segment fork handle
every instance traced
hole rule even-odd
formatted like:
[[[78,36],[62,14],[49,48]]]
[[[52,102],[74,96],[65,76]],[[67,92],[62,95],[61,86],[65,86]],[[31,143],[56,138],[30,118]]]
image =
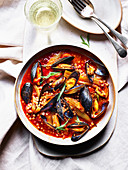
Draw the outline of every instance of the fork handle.
[[[120,57],[124,58],[125,56],[126,58],[127,52],[119,43],[118,43],[105,31],[95,18],[92,18],[97,25],[102,29],[104,33],[107,37],[109,40],[113,45]]]
[[[128,48],[128,39],[124,36],[115,30],[110,27],[110,26],[100,19],[95,15],[92,15],[91,18],[95,18],[96,19],[106,26],[111,32],[111,33],[117,37],[123,44],[124,46]]]

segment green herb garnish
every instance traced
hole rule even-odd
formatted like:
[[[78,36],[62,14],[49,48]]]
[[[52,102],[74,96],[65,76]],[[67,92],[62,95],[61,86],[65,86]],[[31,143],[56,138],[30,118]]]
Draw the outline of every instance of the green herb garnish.
[[[81,122],[78,116],[77,115],[77,120],[74,121],[76,122]]]
[[[96,93],[94,93],[95,97],[96,95],[97,101],[99,101],[99,95]]]
[[[89,34],[87,34],[87,42],[85,42],[84,37],[83,39],[82,34],[80,37],[82,41],[82,44],[87,45],[89,47],[90,47],[89,38]]]
[[[66,85],[65,83],[64,85],[60,92],[58,96],[57,100],[58,102],[65,89]]]
[[[51,72],[46,76],[41,76],[41,78],[43,78],[47,79],[52,76],[56,75],[57,74],[62,72]]]
[[[64,128],[69,121],[71,119],[69,118],[64,124],[58,127],[55,128],[58,130],[66,130]]]

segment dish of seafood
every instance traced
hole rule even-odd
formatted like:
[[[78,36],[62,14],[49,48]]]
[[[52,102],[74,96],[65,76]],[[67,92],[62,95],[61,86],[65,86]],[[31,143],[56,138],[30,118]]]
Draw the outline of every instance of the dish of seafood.
[[[27,123],[31,124],[36,131],[50,138],[54,138],[64,140],[69,140],[73,143],[77,143],[83,139],[92,131],[97,128],[107,114],[107,110],[110,110],[109,101],[111,97],[109,97],[111,92],[109,83],[108,79],[110,74],[104,64],[95,58],[90,57],[90,53],[85,51],[84,55],[78,52],[67,48],[60,48],[60,45],[59,48],[43,54],[31,61],[25,70],[20,81],[19,92],[19,103],[22,110]],[[112,113],[108,116],[110,117]]]

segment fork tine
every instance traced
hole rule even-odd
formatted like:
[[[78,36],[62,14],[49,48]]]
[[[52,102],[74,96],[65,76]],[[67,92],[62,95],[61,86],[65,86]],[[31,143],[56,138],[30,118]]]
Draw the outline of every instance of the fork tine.
[[[73,2],[78,3],[76,4],[80,4],[79,5],[82,9],[86,7],[86,4],[81,0],[73,0]]]
[[[82,11],[83,7],[77,2],[79,1],[72,0],[72,4],[74,8],[80,10],[78,11]]]
[[[84,4],[82,0],[69,0],[69,1],[77,11],[78,12],[79,10],[79,12],[83,10],[86,6],[85,2]]]

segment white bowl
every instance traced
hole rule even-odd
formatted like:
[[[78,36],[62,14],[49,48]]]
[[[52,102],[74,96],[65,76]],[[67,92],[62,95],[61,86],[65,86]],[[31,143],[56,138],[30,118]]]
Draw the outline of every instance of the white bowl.
[[[24,66],[21,71],[15,83],[15,90],[14,94],[15,106],[17,112],[22,122],[25,126],[32,134],[41,139],[45,141],[53,144],[64,145],[73,145],[85,142],[94,137],[100,132],[102,131],[109,121],[112,115],[114,109],[115,103],[115,89],[113,81],[111,75],[110,71],[108,80],[109,86],[109,104],[107,108],[107,110],[104,116],[97,125],[97,127],[92,128],[89,132],[78,141],[76,142],[71,141],[71,138],[61,139],[63,138],[58,138],[51,136],[45,134],[34,127],[25,115],[25,114],[23,111],[20,100],[20,86],[24,75],[29,66],[36,60],[48,53],[54,52],[54,51],[67,49],[72,51],[77,52],[84,55],[87,54],[89,57],[94,58],[100,61],[101,61],[96,55],[91,52],[82,48],[76,46],[68,45],[55,45],[57,46],[52,46],[44,49],[36,54],[28,60],[28,61]],[[106,64],[104,63],[103,63],[104,65]]]

